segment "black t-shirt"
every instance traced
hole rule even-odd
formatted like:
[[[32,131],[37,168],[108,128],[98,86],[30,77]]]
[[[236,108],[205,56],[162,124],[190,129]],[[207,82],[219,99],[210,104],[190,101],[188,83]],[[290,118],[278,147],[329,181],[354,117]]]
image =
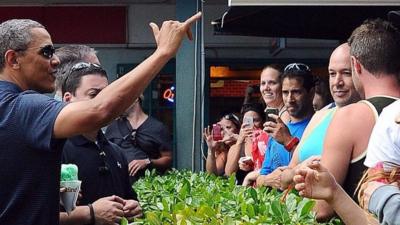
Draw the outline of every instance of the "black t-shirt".
[[[102,132],[100,130],[97,137],[97,143],[91,141],[80,135],[68,139],[65,144],[62,156],[62,163],[68,164],[69,163],[76,164],[78,167],[78,177],[82,182],[81,187],[82,193],[82,197],[79,201],[79,205],[87,205],[88,203],[92,203],[100,198],[115,195],[119,196],[125,199],[137,199],[136,195],[129,183],[128,166],[127,168],[126,160],[117,146],[107,141]]]
[[[53,140],[53,127],[58,114],[65,104],[33,91],[23,91],[13,83],[0,81],[0,225],[55,225],[59,224],[59,187],[61,151],[64,140]]]
[[[108,139],[122,148],[125,155],[128,161],[129,162],[135,159],[144,159],[148,158],[152,159],[156,159],[160,157],[160,151],[171,151],[171,147],[170,136],[167,129],[164,124],[157,120],[149,116],[137,129],[132,129],[129,122],[126,118],[117,119],[112,123],[108,127],[105,134]]]
[[[121,118],[116,120],[108,126],[105,134],[108,139],[119,146],[123,151],[128,163],[134,160],[144,159],[148,158],[153,159],[158,159],[161,155],[161,151],[171,151],[171,139],[168,131],[164,124],[154,118],[149,116],[137,129],[132,129],[132,128],[129,122],[126,118]],[[131,177],[130,182],[132,183],[144,175],[145,169],[139,171],[134,177]]]

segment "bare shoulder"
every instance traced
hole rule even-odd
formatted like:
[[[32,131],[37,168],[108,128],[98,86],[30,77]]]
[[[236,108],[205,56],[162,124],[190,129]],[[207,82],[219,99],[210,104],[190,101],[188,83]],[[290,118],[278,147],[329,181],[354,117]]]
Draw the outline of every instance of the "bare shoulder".
[[[349,127],[351,130],[351,128],[358,129],[367,125],[374,124],[375,122],[375,116],[373,112],[368,105],[364,103],[358,102],[359,103],[354,103],[344,107],[338,109],[333,118],[333,122],[339,122],[343,124],[343,126]]]

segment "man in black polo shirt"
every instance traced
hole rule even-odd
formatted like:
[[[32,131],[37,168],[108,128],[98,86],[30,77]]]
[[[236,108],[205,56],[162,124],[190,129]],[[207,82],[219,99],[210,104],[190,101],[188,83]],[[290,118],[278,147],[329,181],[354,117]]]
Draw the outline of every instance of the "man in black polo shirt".
[[[118,222],[122,215],[131,219],[142,215],[141,208],[136,200],[136,195],[129,183],[128,168],[123,153],[118,147],[107,140],[99,128],[67,139],[63,149],[62,158],[62,162],[67,164],[70,163],[78,165],[78,177],[82,182],[81,188],[82,192],[82,197],[80,200],[81,207],[76,208],[68,217],[61,212],[60,219],[61,224],[67,224],[72,221],[76,224],[88,224],[88,222],[99,224]],[[108,81],[106,71],[96,64],[81,62],[74,65],[65,79],[61,87],[64,101],[69,102],[85,101],[93,98],[103,89],[108,85]],[[116,195],[113,200],[99,198]]]

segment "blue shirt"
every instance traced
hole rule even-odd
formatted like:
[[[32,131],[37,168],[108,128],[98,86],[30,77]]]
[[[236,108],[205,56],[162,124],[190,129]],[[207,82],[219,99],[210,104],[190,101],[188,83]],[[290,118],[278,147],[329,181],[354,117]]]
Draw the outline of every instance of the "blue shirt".
[[[318,125],[314,127],[314,129],[305,136],[301,138],[303,138],[302,144],[303,145],[299,146],[298,153],[299,162],[302,162],[312,156],[316,155],[318,156],[322,154],[323,147],[324,141],[329,125],[332,120],[333,116],[336,111],[336,107],[331,109],[326,109],[328,110],[325,115],[321,119]]]
[[[284,146],[279,143],[274,139],[271,136],[267,147],[264,160],[260,174],[263,175],[267,175],[272,172],[277,168],[281,166],[286,166],[289,164],[292,154],[285,149]],[[301,121],[293,123],[289,122],[287,126],[292,136],[294,136],[300,139],[303,133],[311,118],[308,118]]]
[[[54,124],[57,116],[65,104],[51,98],[33,91],[23,91],[16,85],[12,83],[4,81],[0,81],[0,190],[0,224],[27,225],[55,225],[59,224],[59,187],[60,171],[61,149],[63,144],[63,140],[55,140],[52,138]]]

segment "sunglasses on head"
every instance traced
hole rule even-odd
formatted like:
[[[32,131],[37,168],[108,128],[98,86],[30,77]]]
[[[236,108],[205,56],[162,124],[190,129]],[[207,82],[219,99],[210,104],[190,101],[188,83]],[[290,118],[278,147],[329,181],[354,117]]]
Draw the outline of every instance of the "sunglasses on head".
[[[82,70],[83,69],[87,69],[92,67],[97,68],[101,68],[101,66],[97,64],[84,62],[80,62],[78,63],[73,66],[72,65],[71,72],[76,71]]]
[[[239,127],[240,121],[239,123],[239,118],[234,114],[232,113],[230,113],[223,116],[224,119],[232,121],[235,125]]]
[[[284,69],[284,73],[286,73],[291,71],[310,72],[311,72],[310,68],[305,64],[301,63],[290,63],[292,64],[288,64]]]

